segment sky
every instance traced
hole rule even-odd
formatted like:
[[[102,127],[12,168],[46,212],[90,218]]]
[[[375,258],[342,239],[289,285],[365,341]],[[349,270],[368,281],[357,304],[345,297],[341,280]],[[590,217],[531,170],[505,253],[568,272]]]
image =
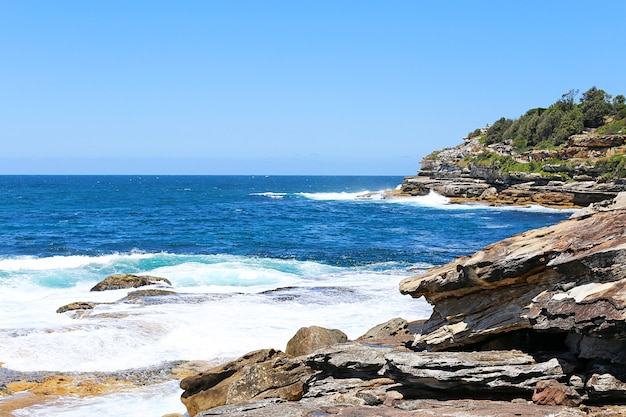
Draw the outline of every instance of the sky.
[[[415,175],[421,159],[435,150],[458,145],[467,133],[503,117],[517,118],[531,108],[549,106],[573,88],[584,92],[594,85],[612,95],[626,94],[626,34],[623,19],[626,14],[625,0],[424,1],[316,0],[281,1],[211,0],[164,1],[158,0],[0,0],[0,174],[88,174]]]

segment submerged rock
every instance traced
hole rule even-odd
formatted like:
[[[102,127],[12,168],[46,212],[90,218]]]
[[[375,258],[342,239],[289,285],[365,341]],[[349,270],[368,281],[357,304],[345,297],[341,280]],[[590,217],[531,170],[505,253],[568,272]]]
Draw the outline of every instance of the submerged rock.
[[[68,311],[85,310],[90,310],[94,308],[95,304],[91,302],[74,302],[60,307],[55,311],[58,313],[64,313]]]
[[[127,274],[123,275],[113,275],[106,278],[94,286],[90,291],[101,291],[132,288],[156,284],[171,286],[171,282],[165,278],[150,276],[146,275],[140,276],[132,274]]]

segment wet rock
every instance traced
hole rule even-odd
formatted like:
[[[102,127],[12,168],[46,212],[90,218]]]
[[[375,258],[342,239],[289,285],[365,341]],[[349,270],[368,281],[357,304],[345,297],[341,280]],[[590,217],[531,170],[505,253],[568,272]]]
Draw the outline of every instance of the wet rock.
[[[96,304],[89,302],[74,302],[61,307],[60,307],[55,311],[58,313],[64,313],[68,311],[85,310],[90,310],[94,308]]]
[[[139,290],[133,291],[128,293],[126,297],[122,298],[119,302],[130,302],[145,301],[150,298],[157,297],[176,295],[177,293],[173,291],[160,289],[148,289],[146,290]]]
[[[94,286],[90,291],[101,291],[132,288],[156,284],[171,286],[171,282],[164,278],[145,275],[141,276],[130,274],[126,274],[124,275],[113,275],[106,278]]]
[[[297,332],[288,342],[285,352],[292,356],[300,356],[308,354],[320,348],[347,341],[348,339],[346,334],[339,330],[335,329],[328,329],[317,326],[299,328]]]

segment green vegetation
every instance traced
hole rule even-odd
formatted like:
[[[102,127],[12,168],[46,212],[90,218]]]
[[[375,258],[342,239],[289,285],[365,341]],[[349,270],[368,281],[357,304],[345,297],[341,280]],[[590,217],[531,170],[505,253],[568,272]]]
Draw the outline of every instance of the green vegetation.
[[[571,135],[582,133],[586,130],[597,129],[597,133],[612,134],[621,134],[626,132],[626,98],[621,94],[612,99],[612,96],[594,86],[581,95],[579,104],[574,102],[579,90],[570,90],[548,108],[535,108],[528,111],[519,118],[514,120],[505,118],[498,119],[487,131],[485,137],[485,145],[510,141],[516,151],[521,152],[531,149],[549,149],[558,147],[567,141]]]
[[[626,178],[626,156],[621,154],[617,155],[614,155],[608,158],[602,159],[596,162],[596,166],[602,169],[602,171],[605,173],[601,176],[605,179]]]

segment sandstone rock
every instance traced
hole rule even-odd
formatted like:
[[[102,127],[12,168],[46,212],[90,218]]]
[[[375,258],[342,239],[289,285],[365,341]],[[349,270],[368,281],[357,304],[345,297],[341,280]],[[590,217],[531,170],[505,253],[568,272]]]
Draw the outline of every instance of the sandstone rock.
[[[321,371],[325,374],[345,378],[354,377],[364,379],[371,379],[379,377],[378,373],[385,363],[385,354],[386,354],[397,348],[385,347],[375,347],[356,342],[349,342],[341,344],[336,344],[326,348],[317,350],[306,358],[306,365],[317,371]]]
[[[302,397],[305,381],[312,373],[308,368],[304,367],[302,363],[279,351],[271,349],[252,352],[237,359],[194,376],[188,377],[181,381],[180,386],[184,390],[181,399],[191,417],[201,411],[213,408],[217,406],[269,398],[281,398],[287,400],[296,400]]]
[[[536,362],[533,357],[518,351],[484,351],[474,352],[392,352],[385,355],[385,365],[380,372],[412,390],[436,391],[439,397],[448,397],[452,395],[464,397],[471,394],[501,396],[511,399],[516,395],[531,394],[537,382],[542,380],[562,378],[570,369],[569,365],[554,358],[544,362]]]
[[[370,341],[376,339],[386,339],[399,336],[405,336],[410,334],[409,323],[405,320],[401,318],[395,318],[378,325],[370,329],[363,335],[358,338],[358,340]]]
[[[285,353],[294,356],[300,356],[308,354],[320,348],[347,341],[347,335],[341,331],[336,329],[327,329],[317,326],[300,328],[294,336],[288,341]]]
[[[535,404],[546,405],[559,405],[575,407],[579,405],[582,400],[580,395],[573,388],[554,380],[546,380],[537,382],[532,399]]]
[[[431,417],[435,416],[458,417],[483,417],[487,416],[514,417],[600,417],[600,414],[594,414],[568,407],[548,406],[502,401],[455,400],[441,401],[435,399],[395,400],[391,406],[367,406],[350,404],[343,402],[338,398],[330,401],[323,399],[305,399],[296,403],[291,403],[273,399],[254,403],[224,406],[202,412],[197,417],[221,416],[236,417],[303,417],[326,416],[359,417]],[[616,417],[620,414],[602,414],[602,417],[612,416]]]
[[[89,310],[94,308],[96,304],[89,302],[74,302],[61,307],[60,307],[55,311],[58,313],[64,313],[68,311],[83,310]]]
[[[128,274],[124,275],[114,275],[106,278],[94,286],[90,291],[102,291],[120,289],[133,288],[155,284],[166,284],[171,287],[171,282],[164,278],[149,276],[139,276],[132,274]]]
[[[405,177],[400,189],[402,195],[427,195],[431,190],[451,199],[455,202],[476,201],[491,204],[515,204],[520,205],[537,204],[560,207],[584,207],[591,203],[613,198],[618,193],[626,190],[626,183],[618,179],[609,182],[601,178],[605,168],[597,162],[616,154],[623,154],[626,135],[576,135],[571,137],[567,145],[559,149],[535,149],[518,155],[509,144],[482,145],[477,138],[472,138],[457,146],[436,152],[424,158],[417,176]],[[522,163],[533,161],[543,163],[542,173],[534,172],[505,172],[497,166],[468,165],[466,157],[477,156],[487,151],[513,158]],[[565,161],[561,163],[550,163],[555,160]]]
[[[139,290],[133,291],[128,293],[127,296],[118,301],[123,302],[133,302],[144,301],[152,297],[158,297],[172,295],[176,295],[177,293],[173,291],[160,289],[149,289],[145,290]]]
[[[460,258],[446,265],[433,268],[419,276],[407,278],[400,283],[400,292],[416,297],[424,296],[435,308],[433,314],[425,324],[421,334],[416,340],[416,345],[426,349],[438,350],[484,342],[498,334],[530,329],[564,334],[575,332],[584,336],[611,338],[622,338],[626,333],[626,302],[622,290],[626,284],[626,236],[623,232],[626,222],[626,206],[620,205],[611,209],[564,221],[556,225],[523,233],[488,246],[473,255]]]

